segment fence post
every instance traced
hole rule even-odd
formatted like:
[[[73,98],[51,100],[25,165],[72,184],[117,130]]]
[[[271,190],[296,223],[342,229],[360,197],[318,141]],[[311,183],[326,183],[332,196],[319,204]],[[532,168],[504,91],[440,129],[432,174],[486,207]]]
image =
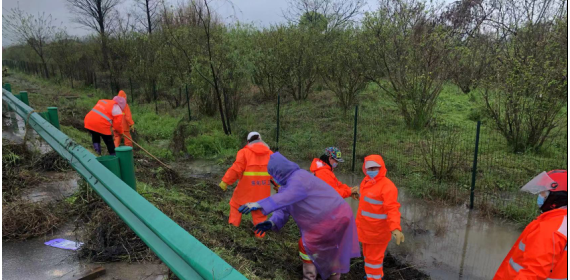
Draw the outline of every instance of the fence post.
[[[59,130],[60,130],[60,126],[58,114],[58,108],[56,107],[50,107],[46,108],[48,109],[49,120],[51,124]]]
[[[185,88],[187,103],[187,105],[189,121],[191,121],[191,114],[189,98],[188,86],[186,83]]]
[[[153,79],[153,92],[155,107],[155,113],[158,114],[157,96],[157,94],[156,83]]]
[[[120,172],[121,176],[119,177],[128,185],[134,190],[136,191],[136,181],[134,169],[133,148],[129,146],[120,146],[115,149],[117,157],[119,158]]]
[[[352,160],[352,167],[351,169],[353,173],[355,170],[355,163],[356,151],[357,133],[357,129],[358,111],[358,105],[355,106],[354,125],[354,132],[353,141]]]
[[[279,145],[280,127],[280,93],[278,93],[277,108],[277,117],[276,142],[276,151],[279,151]]]
[[[474,157],[472,171],[471,189],[470,192],[470,209],[473,209],[474,205],[474,192],[476,180],[477,166],[478,150],[480,135],[480,131],[481,121],[478,121],[477,124],[476,136],[475,143]]]
[[[29,106],[28,92],[26,91],[20,91],[19,96],[20,96],[20,100],[24,103]]]
[[[3,88],[10,92],[12,92],[11,85],[10,83],[5,83]]]

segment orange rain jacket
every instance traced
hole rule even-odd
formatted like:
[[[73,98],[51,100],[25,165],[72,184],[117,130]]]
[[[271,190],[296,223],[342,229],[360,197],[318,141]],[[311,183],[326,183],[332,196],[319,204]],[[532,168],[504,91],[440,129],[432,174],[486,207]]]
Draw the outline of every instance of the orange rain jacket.
[[[324,181],[338,192],[341,197],[346,198],[351,196],[351,189],[348,185],[344,184],[337,179],[332,170],[330,166],[321,160],[317,158],[315,158],[312,163],[310,167],[310,171],[317,177]]]
[[[123,115],[119,114],[115,116],[112,115],[113,108],[117,103],[112,100],[103,99],[98,101],[98,102],[90,112],[85,116],[84,121],[84,126],[86,129],[100,133],[104,135],[111,135],[112,133],[111,127],[116,131],[122,131],[122,123]]]
[[[127,102],[123,111],[123,117],[122,124],[123,132],[127,132],[131,129],[129,128],[135,124],[132,118],[132,115],[128,104]],[[125,98],[125,101],[127,98],[126,93],[122,90],[120,90],[118,96]]]
[[[567,209],[560,208],[543,213],[526,227],[500,266],[493,280],[523,280],[567,279]]]
[[[250,143],[243,148],[237,153],[236,160],[232,166],[227,171],[222,179],[222,181],[229,185],[233,184],[237,180],[239,180],[238,184],[234,191],[232,198],[230,201],[230,205],[236,208],[248,202],[255,202],[270,196],[271,188],[271,177],[267,171],[267,166],[270,156],[273,152],[269,148],[263,141],[258,140]]]
[[[360,185],[360,198],[356,221],[358,236],[360,242],[370,244],[377,244],[384,243],[391,238],[391,232],[396,229],[401,230],[399,209],[400,205],[397,201],[398,191],[396,187],[392,181],[386,177],[387,170],[381,155],[371,155],[364,158],[364,162],[369,161],[374,161],[381,165],[378,175],[374,178],[370,178],[367,174]],[[363,171],[366,175],[366,170],[363,163]]]

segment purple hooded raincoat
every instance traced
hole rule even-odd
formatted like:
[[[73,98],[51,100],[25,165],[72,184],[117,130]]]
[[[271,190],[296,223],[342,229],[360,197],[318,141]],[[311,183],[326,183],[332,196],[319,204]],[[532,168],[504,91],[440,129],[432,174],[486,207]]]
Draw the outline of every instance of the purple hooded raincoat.
[[[307,171],[302,169],[295,163],[288,160],[279,153],[274,153],[270,158],[268,165],[268,173],[282,185],[278,193],[259,201],[264,216],[274,212],[270,219],[275,225],[274,230],[280,230],[288,220],[290,216],[295,220],[301,232],[302,241],[306,251],[323,279],[328,279],[332,273],[348,273],[350,268],[350,259],[360,256],[359,246],[353,213],[350,207],[337,192],[323,181]]]

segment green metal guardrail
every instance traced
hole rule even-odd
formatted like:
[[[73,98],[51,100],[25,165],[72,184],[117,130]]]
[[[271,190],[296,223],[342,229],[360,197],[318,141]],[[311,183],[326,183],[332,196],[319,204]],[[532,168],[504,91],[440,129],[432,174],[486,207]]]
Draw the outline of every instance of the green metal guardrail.
[[[180,279],[212,279],[245,280],[246,278],[154,206],[101,164],[92,153],[76,143],[66,135],[57,129],[32,109],[7,90],[3,89],[2,100],[21,117],[57,152],[81,175],[102,198],[119,216],[155,253]]]

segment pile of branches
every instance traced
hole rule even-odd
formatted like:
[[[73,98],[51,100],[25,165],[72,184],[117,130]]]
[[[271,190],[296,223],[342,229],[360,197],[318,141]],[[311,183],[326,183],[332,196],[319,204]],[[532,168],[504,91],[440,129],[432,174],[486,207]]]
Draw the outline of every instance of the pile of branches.
[[[54,231],[65,221],[64,215],[64,209],[63,205],[54,203],[42,204],[44,203],[32,203],[18,200],[13,202],[2,204],[2,236],[3,240],[22,240],[47,234]]]
[[[118,216],[91,188],[86,182],[82,182],[76,195],[73,212],[78,215],[75,232],[77,240],[85,243],[78,252],[80,258],[85,258],[97,262],[103,262],[126,261],[131,262],[149,260],[154,260],[156,257],[147,246]]]

